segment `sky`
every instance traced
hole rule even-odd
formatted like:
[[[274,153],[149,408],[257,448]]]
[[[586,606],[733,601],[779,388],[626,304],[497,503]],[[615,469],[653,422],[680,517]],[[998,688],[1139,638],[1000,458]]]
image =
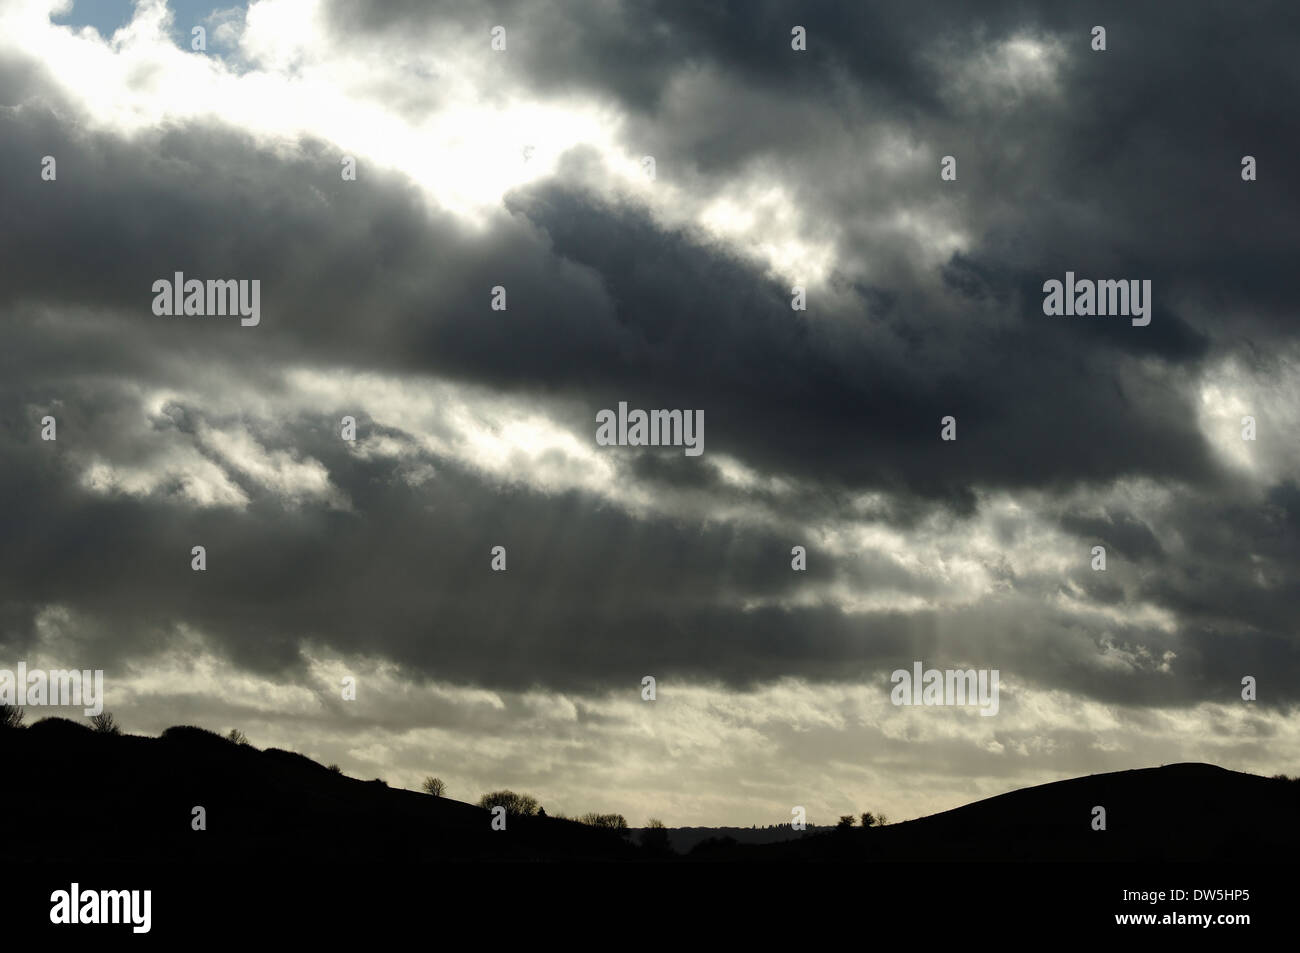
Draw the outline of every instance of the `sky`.
[[[1289,4],[1056,3],[512,2],[264,0],[238,5],[0,0],[0,319],[0,667],[104,669],[107,708],[132,733],[194,723],[412,789],[433,773],[462,801],[505,786],[535,795],[550,813],[614,812],[675,825],[776,824],[802,805],[814,824],[868,809],[902,820],[1058,778],[1193,760],[1272,775],[1299,762],[1300,344],[1296,321],[1298,25]],[[260,281],[260,321],[155,314],[153,282],[174,276]],[[596,414],[619,406],[704,411],[704,451],[599,444]],[[1066,277],[1151,281],[1152,320],[1043,314],[1044,283]],[[891,672],[924,667],[999,671],[1000,708],[894,705]]]

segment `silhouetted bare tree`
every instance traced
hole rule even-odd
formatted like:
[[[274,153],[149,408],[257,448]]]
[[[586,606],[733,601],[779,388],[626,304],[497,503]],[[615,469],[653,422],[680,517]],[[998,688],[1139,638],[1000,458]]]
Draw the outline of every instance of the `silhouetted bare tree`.
[[[113,715],[107,712],[102,712],[91,718],[93,730],[100,733],[115,735],[121,735],[121,728],[117,723]]]
[[[842,830],[846,830],[850,828],[854,825],[855,818],[851,814],[841,816],[837,825],[837,829]]]
[[[532,816],[538,813],[539,806],[538,801],[529,795],[521,794],[507,790],[502,790],[485,794],[480,798],[478,806],[489,810],[493,807],[500,806],[505,808],[507,815],[520,816]]]
[[[227,736],[227,740],[239,745],[248,745],[249,743],[245,734],[237,728],[232,728]]]
[[[660,819],[650,818],[640,836],[641,847],[649,853],[658,854],[667,854],[672,852],[671,845],[666,826]]]
[[[422,786],[425,792],[435,797],[440,797],[444,796],[446,788],[445,784],[440,778],[429,776],[424,781]]]
[[[608,814],[586,813],[577,818],[578,822],[588,826],[596,827],[613,830],[623,833],[627,832],[628,827],[625,817],[620,814]]]

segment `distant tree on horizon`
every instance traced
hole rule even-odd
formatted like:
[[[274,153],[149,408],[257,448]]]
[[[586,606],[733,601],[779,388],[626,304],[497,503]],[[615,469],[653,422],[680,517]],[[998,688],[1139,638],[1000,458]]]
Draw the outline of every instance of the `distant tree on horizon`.
[[[114,735],[120,735],[122,732],[120,727],[111,713],[106,712],[102,712],[90,718],[93,730],[98,733]]]
[[[16,729],[21,727],[24,719],[24,713],[23,709],[17,706],[4,704],[0,706],[0,730],[9,729]]]
[[[664,822],[656,818],[650,818],[640,835],[640,845],[646,852],[654,854],[667,854],[672,853],[671,842]]]
[[[855,819],[851,814],[840,816],[837,826],[837,830],[847,830],[853,827]]]
[[[861,826],[864,828],[868,828],[873,826],[878,823],[877,818],[870,812],[863,812],[861,815]]]
[[[479,800],[478,807],[489,810],[496,806],[504,807],[508,816],[521,816],[526,817],[536,815],[540,806],[536,798],[526,794],[521,794],[508,790],[501,790],[484,794]]]
[[[249,745],[247,737],[242,731],[237,728],[232,728],[226,737],[229,741],[238,745]]]
[[[577,817],[578,822],[588,826],[611,830],[626,834],[628,830],[628,825],[623,815],[619,814],[609,814],[587,813]]]
[[[439,778],[432,776],[427,776],[424,781],[422,787],[425,792],[434,797],[443,797],[446,790],[446,784]]]

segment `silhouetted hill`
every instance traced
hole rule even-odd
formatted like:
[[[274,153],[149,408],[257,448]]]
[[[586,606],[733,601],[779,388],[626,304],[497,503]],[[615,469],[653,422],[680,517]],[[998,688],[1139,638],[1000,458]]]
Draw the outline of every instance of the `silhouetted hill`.
[[[505,832],[491,830],[489,812],[470,804],[343,776],[297,753],[236,744],[203,729],[177,726],[157,738],[99,734],[57,717],[17,731],[0,732],[0,761],[10,770],[0,795],[9,851],[50,861],[246,861],[251,858],[283,860],[427,862],[437,860],[629,860],[645,857],[629,837],[554,818],[510,818]],[[1261,852],[1288,857],[1300,844],[1300,782],[1271,780],[1198,763],[1085,777],[1023,789],[932,816],[882,828],[813,832],[781,843],[745,844],[720,832],[681,862],[731,861],[1038,860],[1191,860],[1260,859]],[[1106,807],[1107,831],[1091,830],[1093,806]],[[206,808],[207,831],[191,830],[192,808]]]
[[[1300,781],[1273,779],[1231,771],[1208,764],[1187,763],[1082,777],[1018,790],[935,815],[880,828],[834,831],[778,844],[751,847],[743,846],[712,856],[728,860],[973,861],[1000,860],[1031,861],[1259,861],[1293,856],[1300,843]],[[1106,831],[1094,831],[1091,822],[1095,805],[1106,809]]]
[[[620,835],[557,819],[510,817],[505,832],[491,830],[489,811],[462,802],[389,787],[380,781],[351,779],[297,753],[235,744],[203,728],[170,728],[159,738],[98,734],[65,719],[45,719],[25,729],[0,733],[0,762],[14,770],[0,792],[8,846],[19,856],[29,850],[42,860],[148,861],[164,859],[223,862],[253,858],[416,862],[435,860],[569,860],[616,859],[637,853]],[[191,830],[192,808],[206,808],[207,830]]]

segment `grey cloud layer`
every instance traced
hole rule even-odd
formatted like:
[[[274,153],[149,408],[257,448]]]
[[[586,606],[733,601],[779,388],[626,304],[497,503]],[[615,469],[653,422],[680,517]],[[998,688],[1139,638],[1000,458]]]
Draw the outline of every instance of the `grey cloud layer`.
[[[238,663],[259,671],[294,671],[304,639],[392,658],[413,673],[504,687],[603,688],[653,672],[750,684],[786,676],[868,680],[915,657],[985,665],[1101,699],[1160,705],[1230,698],[1240,672],[1270,673],[1269,703],[1298,697],[1295,623],[1300,506],[1295,473],[1259,493],[1222,466],[1197,424],[1196,377],[1226,355],[1241,355],[1267,379],[1293,375],[1297,188],[1282,170],[1296,150],[1294,38],[1267,11],[1230,21],[1207,7],[1086,14],[1111,29],[1107,54],[1087,54],[1084,16],[998,4],[973,23],[962,7],[812,6],[663,5],[540,8],[507,4],[482,16],[511,25],[511,75],[545,91],[598,93],[628,110],[630,135],[659,158],[661,177],[703,192],[766,163],[783,169],[793,197],[836,231],[835,287],[795,315],[784,287],[738,254],[589,188],[575,154],[553,179],[514,193],[482,233],[423,203],[413,186],[365,167],[358,183],[339,181],[336,148],[309,141],[288,159],[223,126],[188,124],[127,141],[85,130],[30,99],[42,86],[28,63],[0,67],[4,105],[29,104],[0,117],[0,202],[16,225],[0,237],[5,335],[0,487],[6,500],[0,609],[6,655],[30,647],[41,606],[69,605],[108,658],[148,655],[182,621],[209,633]],[[1119,478],[1152,478],[1176,495],[1161,514],[1062,506],[1057,525],[1079,542],[1075,573],[1006,575],[1004,591],[974,607],[847,614],[834,605],[742,608],[749,598],[793,603],[803,587],[834,582],[859,593],[883,588],[937,602],[939,584],[876,551],[833,560],[814,552],[807,577],[789,572],[790,535],[772,526],[703,525],[659,514],[638,519],[575,491],[558,496],[502,485],[430,453],[437,479],[411,488],[390,461],[352,458],[331,429],[346,405],[251,425],[265,447],[320,462],[352,510],[285,501],[232,471],[251,503],[245,510],[196,509],[167,487],[137,499],[88,493],[66,457],[76,445],[118,462],[149,459],[152,446],[193,446],[195,427],[227,425],[200,402],[221,381],[275,407],[287,366],[436,376],[494,389],[590,437],[596,409],[615,405],[705,408],[708,449],[795,484],[793,498],[753,502],[787,506],[796,526],[833,523],[856,492],[882,491],[881,519],[910,530],[935,511],[973,519],[985,492],[1100,493]],[[925,53],[943,47],[955,63],[1019,34],[1064,38],[1058,95],[998,109],[952,83]],[[149,314],[150,283],[179,269],[194,277],[261,277],[264,319],[257,330]],[[1153,279],[1158,303],[1151,327],[1041,315],[1041,280],[1065,273]],[[942,187],[976,243],[935,269],[875,225],[899,209],[931,205]],[[627,455],[620,473],[655,490],[747,497],[676,456]],[[337,26],[389,44],[461,17],[452,8],[414,4],[357,19],[339,4]],[[851,159],[872,156],[873,124],[907,129],[925,159],[873,183]],[[139,387],[196,392],[144,426]],[[1177,631],[1098,615],[1145,604],[1174,614]],[[1092,574],[1085,554],[1099,540],[1133,571]],[[59,445],[36,439],[34,410],[58,403]],[[812,53],[787,52],[790,23],[808,25]],[[1242,184],[1237,169],[1242,153],[1261,157],[1261,182]],[[196,541],[209,547],[210,572],[191,574],[186,553]],[[509,546],[509,573],[487,573],[487,548]],[[34,180],[43,154],[59,156],[58,185]],[[959,182],[939,183],[937,156],[958,155]],[[488,289],[507,286],[510,312],[489,312]],[[1086,611],[1056,601],[1070,581],[1085,594]],[[938,441],[939,417],[958,417],[958,443]],[[1100,663],[1106,640],[1132,660],[1125,668]],[[703,95],[674,99],[671,84],[691,76]],[[1176,653],[1176,679],[1157,671],[1166,651]]]

